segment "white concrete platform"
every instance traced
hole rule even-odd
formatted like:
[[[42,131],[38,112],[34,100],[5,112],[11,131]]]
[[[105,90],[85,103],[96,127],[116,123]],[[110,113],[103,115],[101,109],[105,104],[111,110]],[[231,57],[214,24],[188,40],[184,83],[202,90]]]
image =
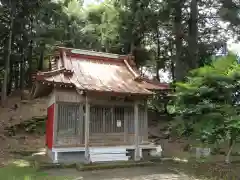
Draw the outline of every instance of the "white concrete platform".
[[[126,149],[135,149],[135,146],[133,145],[129,145],[125,146],[103,146],[89,147],[89,151],[93,151],[97,149],[99,151],[101,149],[111,148],[112,150],[117,149],[125,148]],[[52,148],[52,152],[76,152],[83,151],[83,152],[85,151],[85,147],[74,147],[62,148],[58,147],[60,148]],[[150,145],[139,145],[139,148],[144,149],[156,149],[157,146],[153,144],[148,144]]]
[[[128,161],[130,157],[127,154],[129,149],[130,150],[134,150],[136,146],[132,145],[127,145],[129,146],[119,146],[91,147],[89,149],[90,157],[90,161],[93,162],[98,162],[117,161]],[[70,147],[68,148],[53,148],[51,152],[51,157],[52,155],[53,162],[58,163],[62,156],[67,161],[68,156],[74,159],[74,153],[78,153],[78,155],[76,155],[76,160],[82,161],[84,158],[85,147]],[[144,156],[142,155],[143,149],[154,150],[158,147],[157,146],[152,144],[147,144],[149,145],[139,145],[140,153],[140,157]]]

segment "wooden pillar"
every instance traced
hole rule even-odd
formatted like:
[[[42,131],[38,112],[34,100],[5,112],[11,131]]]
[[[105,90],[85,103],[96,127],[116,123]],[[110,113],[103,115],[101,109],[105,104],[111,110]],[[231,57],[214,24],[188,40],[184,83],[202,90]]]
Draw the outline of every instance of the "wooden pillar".
[[[89,144],[89,132],[90,116],[90,104],[89,104],[87,95],[86,94],[85,109],[85,157],[86,163],[89,163],[90,161]]]
[[[128,113],[127,108],[124,108],[124,143],[128,143],[128,123],[129,125],[128,120]]]
[[[143,139],[144,141],[148,141],[148,109],[147,100],[145,100],[144,103],[144,132],[143,137],[144,135]]]
[[[141,159],[140,155],[139,140],[139,109],[138,105],[139,105],[138,101],[135,101],[134,106],[134,119],[135,139],[134,137],[135,148],[134,159],[135,161],[139,161]]]

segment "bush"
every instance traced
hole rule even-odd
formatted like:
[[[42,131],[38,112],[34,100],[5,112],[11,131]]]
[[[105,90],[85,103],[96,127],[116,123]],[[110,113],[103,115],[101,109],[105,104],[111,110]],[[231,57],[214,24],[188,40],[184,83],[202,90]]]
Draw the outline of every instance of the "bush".
[[[175,104],[177,117],[174,125],[176,126],[175,130],[183,136],[193,137],[193,138],[198,140],[202,143],[218,143],[225,140],[229,140],[230,144],[230,151],[234,143],[237,139],[240,133],[239,101],[240,99],[240,67],[235,56],[229,54],[229,56],[218,59],[212,63],[212,64],[192,71],[188,77],[186,82],[180,82],[176,84],[176,96]]]

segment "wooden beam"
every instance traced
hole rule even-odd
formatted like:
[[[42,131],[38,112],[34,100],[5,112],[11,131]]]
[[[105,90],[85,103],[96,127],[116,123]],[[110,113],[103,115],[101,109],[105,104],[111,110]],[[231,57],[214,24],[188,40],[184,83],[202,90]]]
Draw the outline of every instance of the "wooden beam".
[[[89,102],[94,105],[102,105],[111,107],[117,104],[119,106],[126,107],[124,106],[131,107],[133,106],[133,103],[131,102],[126,102],[116,101],[106,100],[108,99],[104,100],[90,99],[89,98]]]
[[[86,163],[89,163],[90,161],[89,146],[89,132],[90,116],[90,105],[88,101],[88,97],[86,94],[85,109],[85,157]]]
[[[134,137],[135,148],[134,159],[135,161],[139,161],[141,159],[140,155],[139,140],[139,106],[138,108],[139,102],[137,101],[135,101],[134,106],[134,119],[135,139]]]

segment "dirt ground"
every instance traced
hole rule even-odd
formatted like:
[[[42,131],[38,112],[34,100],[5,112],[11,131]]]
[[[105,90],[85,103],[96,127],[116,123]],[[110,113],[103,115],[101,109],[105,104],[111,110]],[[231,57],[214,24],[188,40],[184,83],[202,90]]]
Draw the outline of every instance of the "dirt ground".
[[[8,137],[0,138],[0,167],[7,164],[9,161],[14,160],[15,156],[12,152],[19,151],[23,151],[30,152],[28,151],[36,152],[40,151],[44,148],[45,138],[44,136],[36,135],[22,134],[14,137]]]
[[[104,170],[98,171],[84,172],[80,172],[73,170],[66,169],[58,170],[52,170],[46,171],[49,175],[58,176],[63,176],[70,175],[74,176],[76,180],[191,180],[196,180],[196,178],[188,176],[188,175],[176,172],[176,171],[168,169],[162,164],[162,165],[155,167],[146,167],[130,168],[126,169]]]
[[[6,132],[5,128],[21,123],[32,118],[33,117],[37,117],[46,116],[46,108],[47,100],[46,98],[30,100],[21,100],[21,95],[17,92],[11,96],[8,100],[7,104],[4,108],[0,107],[0,166],[5,164],[14,158],[11,152],[14,151],[37,151],[42,148],[43,148],[45,143],[45,139],[44,135],[34,134],[19,133],[12,137],[6,136]]]

